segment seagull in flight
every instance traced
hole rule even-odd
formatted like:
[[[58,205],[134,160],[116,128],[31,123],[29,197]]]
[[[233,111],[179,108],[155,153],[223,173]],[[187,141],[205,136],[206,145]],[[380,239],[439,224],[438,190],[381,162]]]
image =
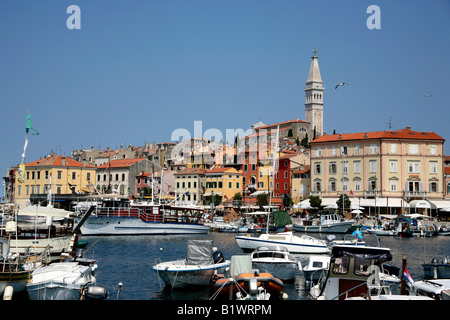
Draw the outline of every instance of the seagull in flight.
[[[429,97],[431,97],[431,94],[425,94],[424,96],[428,98]]]
[[[343,82],[341,83],[336,85],[335,89],[336,89],[340,86],[348,85],[348,83],[347,82]]]

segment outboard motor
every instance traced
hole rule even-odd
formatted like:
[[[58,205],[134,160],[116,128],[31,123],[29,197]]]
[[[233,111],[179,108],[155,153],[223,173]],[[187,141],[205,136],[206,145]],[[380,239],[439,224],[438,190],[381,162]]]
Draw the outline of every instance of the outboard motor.
[[[86,300],[104,300],[108,298],[108,292],[106,288],[99,286],[89,286],[84,288],[83,293],[83,298]]]
[[[219,251],[215,251],[213,254],[213,260],[215,264],[221,263],[225,261],[224,255]]]

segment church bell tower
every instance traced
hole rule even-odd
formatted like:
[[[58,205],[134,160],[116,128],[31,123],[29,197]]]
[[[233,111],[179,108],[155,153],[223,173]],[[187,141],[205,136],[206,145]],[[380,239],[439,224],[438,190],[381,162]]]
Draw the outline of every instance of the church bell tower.
[[[305,92],[305,121],[310,122],[310,131],[308,134],[311,141],[314,137],[314,131],[316,137],[323,136],[323,95],[324,89],[319,68],[317,52],[318,50],[314,49],[314,55],[311,57],[312,59],[308,76],[306,83]]]

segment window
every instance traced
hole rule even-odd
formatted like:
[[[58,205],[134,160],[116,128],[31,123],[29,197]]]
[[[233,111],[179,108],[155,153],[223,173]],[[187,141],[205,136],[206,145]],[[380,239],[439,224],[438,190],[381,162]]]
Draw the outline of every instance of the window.
[[[40,179],[40,171],[37,171],[37,179]]]
[[[430,182],[430,192],[438,192],[438,183],[433,181],[434,182]]]
[[[240,186],[239,182],[236,182],[236,189],[239,189],[240,187]]]
[[[347,155],[348,153],[348,147],[346,146],[342,146],[341,149],[341,155]]]
[[[359,180],[355,180],[354,183],[355,191],[361,191],[361,181]]]
[[[344,161],[342,162],[343,166],[343,173],[348,173],[348,161]]]
[[[331,162],[329,166],[329,173],[332,174],[336,174],[337,172],[337,166],[335,162]]]
[[[369,153],[372,154],[377,154],[378,152],[377,147],[379,147],[375,144],[371,144],[369,147]]]
[[[322,156],[322,148],[318,147],[316,147],[315,150],[315,156],[319,157]]]
[[[344,274],[348,273],[350,258],[345,256],[344,257],[340,257],[335,259],[333,268],[332,270],[334,274]]]
[[[342,183],[342,187],[344,192],[348,191],[348,182],[347,180],[343,180]]]
[[[437,153],[437,146],[435,145],[431,145],[430,148],[430,152],[433,156],[434,155]]]
[[[244,164],[244,171],[247,171],[248,169],[248,165],[246,164]]]
[[[284,183],[284,190],[288,190],[288,183]]]
[[[360,161],[354,161],[354,173],[360,173]]]
[[[288,178],[288,173],[286,170],[284,173],[284,178]]]
[[[90,181],[91,173],[88,172],[87,175],[87,181]]]
[[[369,181],[369,185],[368,187],[369,191],[375,191],[376,189],[376,180],[371,180]]]
[[[355,155],[359,155],[360,153],[360,147],[361,146],[357,145],[355,147]]]
[[[321,183],[320,181],[316,181],[314,185],[316,193],[317,192],[321,192]]]
[[[276,190],[279,190],[279,183],[276,183]]]
[[[331,149],[331,154],[332,156],[336,156],[336,148],[334,145]]]
[[[330,181],[329,184],[329,191],[334,192],[336,191],[336,182],[334,181]]]
[[[376,173],[376,160],[371,160],[369,161],[370,171],[372,173]]]
[[[437,172],[437,162],[433,162],[435,161],[431,162],[430,163],[430,173],[432,174],[436,174]]]
[[[49,177],[49,171],[45,171],[45,179],[48,179]]]
[[[228,188],[230,188],[231,190],[232,186],[232,182],[229,182],[228,184]]]
[[[57,171],[57,179],[62,179],[62,171]]]
[[[396,180],[390,180],[390,191],[397,191],[397,185],[398,181]]]
[[[409,154],[417,154],[419,153],[419,149],[418,144],[410,144],[409,147]]]
[[[197,187],[197,183],[195,180],[193,183],[193,188],[196,188]]]
[[[390,147],[390,151],[392,154],[396,154],[397,152],[397,144],[391,144]]]
[[[314,169],[316,174],[321,174],[321,163],[315,163]]]
[[[408,161],[408,173],[420,173],[420,161]]]
[[[390,172],[392,173],[396,173],[397,171],[397,161],[395,160],[391,160],[390,163]]]

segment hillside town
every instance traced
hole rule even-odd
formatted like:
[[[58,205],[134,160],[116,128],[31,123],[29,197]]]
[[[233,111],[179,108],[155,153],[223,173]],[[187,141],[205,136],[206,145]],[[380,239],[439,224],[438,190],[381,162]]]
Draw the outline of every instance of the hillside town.
[[[8,168],[3,178],[5,191],[4,203],[24,207],[30,204],[45,203],[50,190],[55,206],[70,210],[72,205],[87,195],[113,194],[136,199],[161,199],[165,201],[213,208],[217,214],[233,219],[241,213],[269,207],[268,196],[273,207],[301,211],[310,208],[310,196],[319,196],[322,207],[335,205],[340,196],[346,195],[354,206],[363,207],[365,215],[396,214],[415,212],[445,220],[446,208],[450,208],[450,157],[444,154],[444,138],[433,128],[426,132],[416,131],[411,127],[373,132],[352,132],[332,133],[324,131],[323,121],[326,114],[324,103],[325,90],[320,72],[317,51],[313,53],[305,88],[305,109],[304,120],[297,118],[279,123],[266,124],[260,121],[251,125],[251,133],[243,137],[237,135],[234,141],[218,142],[203,138],[193,138],[187,141],[173,142],[147,143],[143,146],[122,146],[114,150],[109,147],[105,150],[92,147],[72,151],[70,157],[53,153],[26,163],[22,182],[19,182],[19,166]]]

